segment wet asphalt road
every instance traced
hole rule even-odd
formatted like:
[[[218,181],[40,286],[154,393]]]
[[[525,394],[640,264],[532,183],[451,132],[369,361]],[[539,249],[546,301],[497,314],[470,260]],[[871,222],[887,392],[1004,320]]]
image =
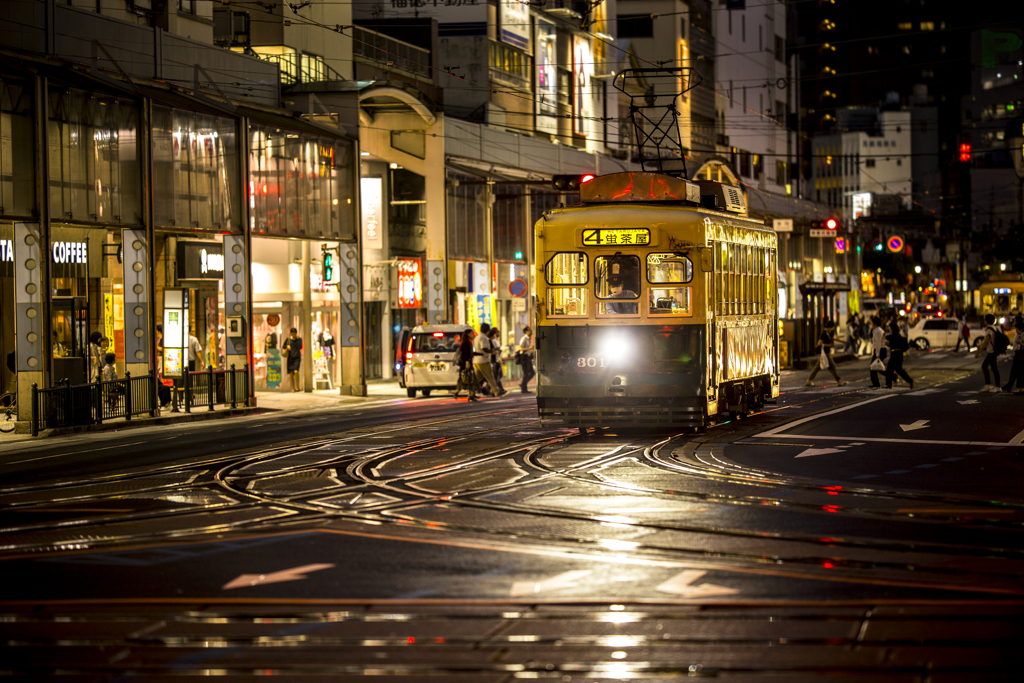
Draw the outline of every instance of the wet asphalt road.
[[[980,378],[964,358],[938,352],[910,359],[916,390],[870,390],[863,366],[839,366],[850,385],[803,387],[803,373],[787,375],[779,403],[758,415],[725,423],[700,434],[602,433],[582,438],[573,431],[540,429],[529,395],[469,404],[442,398],[388,401],[329,411],[284,413],[27,443],[0,453],[5,476],[0,498],[3,627],[15,672],[49,673],[48,660],[101,681],[125,673],[194,673],[211,668],[244,675],[263,665],[283,673],[319,671],[340,675],[378,671],[409,681],[433,673],[454,680],[508,680],[525,672],[555,679],[746,671],[792,679],[858,671],[886,680],[963,680],[975,674],[992,681],[1010,673],[1002,658],[1021,629],[1024,600],[1024,496],[1019,492],[1024,396],[980,393]],[[396,624],[429,621],[432,627],[374,633],[369,615],[387,613]],[[197,659],[168,658],[169,648],[208,647],[212,639],[230,650]],[[346,635],[321,633],[334,650],[318,651],[315,636],[334,616],[354,629]],[[702,659],[677,655],[707,640],[734,643]],[[648,629],[660,617],[680,635],[666,639]],[[465,632],[450,629],[472,616],[488,623]],[[294,651],[291,660],[265,647],[270,641]],[[465,650],[493,655],[458,665]],[[550,645],[543,656],[521,649],[531,642]],[[281,614],[306,625],[282,632]],[[690,632],[696,617],[705,618],[703,637]],[[410,647],[436,633],[432,650]],[[597,633],[593,625],[612,623],[619,630]],[[820,627],[793,635],[809,619]]]

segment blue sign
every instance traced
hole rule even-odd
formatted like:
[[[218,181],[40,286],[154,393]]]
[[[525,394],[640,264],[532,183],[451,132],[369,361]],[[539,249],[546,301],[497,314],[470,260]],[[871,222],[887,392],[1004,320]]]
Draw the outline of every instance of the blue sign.
[[[508,287],[510,294],[514,297],[521,297],[525,296],[527,289],[527,285],[525,281],[521,279],[515,279],[510,282]]]
[[[902,238],[898,236],[893,236],[888,239],[887,247],[892,253],[897,253],[903,250],[904,242]]]

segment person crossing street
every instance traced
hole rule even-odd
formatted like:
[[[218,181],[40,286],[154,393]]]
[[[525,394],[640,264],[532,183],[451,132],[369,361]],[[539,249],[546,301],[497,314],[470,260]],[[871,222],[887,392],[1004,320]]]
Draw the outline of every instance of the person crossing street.
[[[534,367],[534,358],[535,348],[533,331],[530,326],[523,326],[523,335],[519,342],[520,352],[520,361],[523,375],[522,380],[520,385],[521,393],[531,393],[528,388],[529,383],[536,373]]]
[[[836,323],[830,319],[825,322],[825,327],[819,338],[819,346],[820,354],[806,382],[806,386],[814,386],[812,382],[824,365],[836,380],[838,386],[842,386],[846,384],[838,375],[832,354],[835,342],[837,338],[835,334]]]

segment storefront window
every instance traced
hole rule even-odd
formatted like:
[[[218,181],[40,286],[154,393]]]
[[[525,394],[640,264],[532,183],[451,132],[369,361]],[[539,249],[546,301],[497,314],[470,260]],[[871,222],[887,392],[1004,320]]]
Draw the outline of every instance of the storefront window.
[[[155,225],[163,227],[194,228],[222,231],[239,232],[242,228],[238,201],[239,193],[235,123],[233,119],[162,106],[153,105],[153,161],[154,213]]]
[[[271,236],[289,236],[349,240],[355,240],[354,186],[351,154],[353,144],[346,140],[331,140],[307,134],[261,126],[251,126],[249,190],[252,228],[255,233]]]
[[[138,108],[133,102],[110,96],[68,88],[51,88],[49,96],[49,171],[51,192],[50,205],[53,220],[81,223],[110,223],[141,224],[139,166],[137,150]]]
[[[32,99],[31,89],[24,83],[14,80],[2,79],[0,83],[0,212],[8,216],[31,216],[35,209],[34,162],[31,107]]]

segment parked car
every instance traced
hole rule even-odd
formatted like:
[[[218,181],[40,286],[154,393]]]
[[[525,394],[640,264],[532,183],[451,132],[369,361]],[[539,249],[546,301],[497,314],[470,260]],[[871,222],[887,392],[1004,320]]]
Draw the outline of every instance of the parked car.
[[[449,325],[419,325],[413,329],[405,354],[404,383],[408,397],[415,397],[417,391],[422,392],[423,396],[429,396],[433,390],[455,390],[458,384],[459,370],[455,360],[464,330],[471,329],[464,325]]]
[[[928,350],[932,348],[938,348],[955,347],[960,330],[960,324],[956,319],[943,317],[936,317],[932,318],[922,318],[910,329],[908,339],[910,344],[921,350]],[[971,342],[976,343],[976,331],[972,330]]]

